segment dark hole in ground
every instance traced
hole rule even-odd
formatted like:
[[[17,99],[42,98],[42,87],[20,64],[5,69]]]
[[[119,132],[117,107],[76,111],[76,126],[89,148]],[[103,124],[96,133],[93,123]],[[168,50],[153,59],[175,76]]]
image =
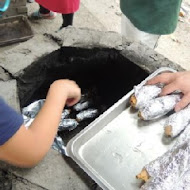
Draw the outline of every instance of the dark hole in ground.
[[[50,85],[54,80],[61,79],[70,79],[76,81],[81,88],[83,93],[88,93],[94,101],[95,103],[94,107],[99,109],[100,114],[109,108],[133,88],[133,86],[141,82],[148,74],[135,64],[131,62],[120,54],[117,50],[111,49],[100,49],[96,48],[92,49],[87,49],[77,48],[65,47],[56,51],[40,59],[34,64],[26,69],[23,75],[18,80],[20,98],[21,106],[23,107],[38,99],[45,98]],[[60,132],[60,135],[66,143],[82,129],[96,118],[90,119],[80,123],[78,127],[72,131],[68,131]],[[74,118],[75,113],[72,112]]]
[[[89,49],[65,47],[56,51],[55,51],[48,55],[41,58],[25,70],[22,76],[18,77],[18,84],[21,107],[24,107],[36,100],[45,98],[50,85],[54,80],[61,79],[70,79],[76,81],[81,88],[83,94],[88,93],[95,103],[94,108],[98,108],[100,114],[102,113],[114,104],[133,88],[133,86],[139,83],[149,75],[146,72],[123,56],[118,51],[111,49],[97,49],[99,48]],[[78,127],[72,131],[58,132],[66,144],[67,142],[95,119],[95,118],[80,122]],[[72,117],[75,117],[76,113],[72,112]],[[94,183],[95,186],[90,189],[96,189],[97,185]],[[72,163],[70,167],[75,167]],[[90,183],[91,179],[87,179]]]

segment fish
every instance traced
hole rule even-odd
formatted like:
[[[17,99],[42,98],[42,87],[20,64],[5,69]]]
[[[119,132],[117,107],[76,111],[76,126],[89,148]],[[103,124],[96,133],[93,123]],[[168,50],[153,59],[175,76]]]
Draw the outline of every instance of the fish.
[[[42,107],[45,101],[45,99],[41,99],[41,100],[36,101],[32,103],[26,107],[25,106],[22,110],[22,114],[30,118],[35,118],[38,113]]]
[[[134,89],[134,94],[131,96],[129,101],[131,106],[137,109],[142,108],[143,108],[146,103],[151,100],[157,97],[159,97],[157,96],[161,93],[162,87],[163,86],[157,85],[146,85],[141,87],[137,86],[135,86]]]
[[[144,107],[141,109],[139,109],[139,111],[138,115],[140,119],[147,120],[153,120],[161,117],[165,115],[174,109],[175,105],[181,100],[181,94],[172,94],[170,95],[164,96],[153,99],[146,103]]]
[[[175,137],[180,134],[180,132],[184,130],[189,123],[190,125],[190,105],[187,106],[187,107],[182,110],[181,110],[178,112],[176,112],[169,116],[166,121],[164,125],[164,127],[165,135],[173,138],[174,137]]]
[[[73,106],[73,109],[76,111],[81,111],[86,109],[93,105],[93,102],[89,100],[90,101],[81,102],[83,103],[80,102]]]
[[[76,115],[76,119],[78,122],[83,121],[87,119],[95,118],[99,113],[98,109],[88,109],[80,112]]]
[[[58,128],[58,132],[59,131],[69,130],[70,131],[76,128],[79,124],[76,120],[77,119],[63,119],[60,123]]]

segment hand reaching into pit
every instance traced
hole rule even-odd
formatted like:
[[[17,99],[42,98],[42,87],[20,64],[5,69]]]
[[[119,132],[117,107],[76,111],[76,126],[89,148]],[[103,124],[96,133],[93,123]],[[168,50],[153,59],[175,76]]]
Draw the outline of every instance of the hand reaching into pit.
[[[80,100],[81,95],[81,91],[77,84],[73,81],[69,80],[57,80],[51,84],[49,91],[44,104],[40,111],[37,115],[34,120],[28,128],[25,127],[23,123],[13,136],[0,147],[0,159],[8,162],[11,164],[22,167],[31,167],[35,165],[42,160],[50,148],[57,133],[58,128],[60,121],[62,112],[66,103],[69,107],[75,104]],[[15,121],[10,121],[12,124]]]
[[[78,102],[80,100],[81,96],[81,90],[75,82],[70,80],[65,79],[63,80],[58,80],[51,84],[48,94],[49,97],[49,95],[56,96],[56,99],[62,101],[68,106],[72,106]],[[65,103],[65,98],[66,98],[66,102]]]

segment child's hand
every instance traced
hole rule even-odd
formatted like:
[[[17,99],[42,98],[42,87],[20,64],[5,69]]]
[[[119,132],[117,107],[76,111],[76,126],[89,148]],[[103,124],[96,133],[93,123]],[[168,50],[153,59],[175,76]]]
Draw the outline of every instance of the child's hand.
[[[175,91],[180,91],[182,92],[184,96],[182,97],[181,101],[176,104],[175,111],[178,111],[182,109],[187,106],[190,102],[190,71],[184,71],[186,72],[168,73],[164,73],[157,76],[147,82],[148,85],[156,84],[157,83],[161,83],[165,84],[165,85],[160,95],[166,95],[171,93]]]
[[[23,125],[19,128],[11,138],[2,146],[0,146],[0,160],[3,160],[15,165],[23,167],[31,167],[35,165],[45,156],[52,144],[56,134],[57,134],[57,130],[60,122],[62,112],[66,103],[69,107],[73,105],[79,101],[81,96],[81,91],[77,84],[73,81],[69,80],[58,80],[53,82],[49,89],[47,97],[45,102],[43,106],[38,114],[28,129]],[[10,123],[14,123],[14,121],[10,121]]]
[[[73,81],[65,79],[61,80],[58,80],[53,83],[50,88],[50,93],[52,93],[59,97],[60,98],[66,98],[66,105],[68,106],[72,106],[78,102],[80,100],[81,96],[81,90],[77,84]]]
[[[65,82],[64,80],[68,94],[66,104],[68,106],[72,106],[78,102],[80,100],[81,96],[81,89],[79,87],[74,81],[66,80]]]

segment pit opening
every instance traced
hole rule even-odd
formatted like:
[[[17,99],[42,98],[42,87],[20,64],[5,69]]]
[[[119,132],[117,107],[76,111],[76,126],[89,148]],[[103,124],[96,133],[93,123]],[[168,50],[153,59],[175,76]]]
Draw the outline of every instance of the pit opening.
[[[120,54],[120,52],[114,49],[102,49],[98,48],[90,49],[67,47],[62,48],[36,60],[32,65],[24,70],[22,75],[17,79],[20,102],[22,108],[37,100],[45,98],[50,85],[54,80],[61,79],[70,79],[75,81],[81,88],[83,94],[90,94],[90,97],[93,99],[94,103],[93,107],[98,108],[99,112],[99,116],[101,114],[115,103],[131,90],[132,90],[133,86],[139,83],[149,75],[146,72],[138,66]],[[66,143],[81,130],[96,118],[92,118],[80,123],[78,127],[72,131],[68,131],[60,132],[60,135],[65,143]],[[73,117],[76,116],[74,112]]]

